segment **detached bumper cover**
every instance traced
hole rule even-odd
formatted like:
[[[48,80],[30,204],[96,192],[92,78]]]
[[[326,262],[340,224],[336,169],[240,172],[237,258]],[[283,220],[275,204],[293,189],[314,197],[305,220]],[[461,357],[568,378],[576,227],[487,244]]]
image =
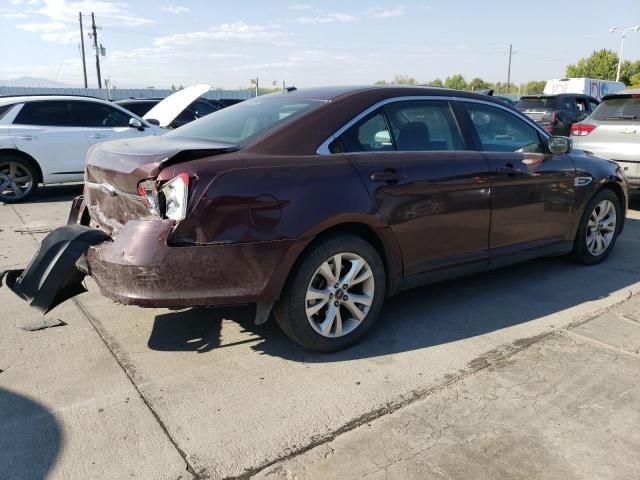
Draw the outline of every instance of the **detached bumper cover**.
[[[85,275],[76,268],[76,263],[91,245],[102,243],[110,238],[107,234],[99,230],[80,225],[70,225],[54,230],[44,239],[38,252],[27,267],[23,270],[12,270],[5,272],[7,286],[20,297],[29,303],[33,307],[45,313],[64,301],[86,290],[81,282]]]

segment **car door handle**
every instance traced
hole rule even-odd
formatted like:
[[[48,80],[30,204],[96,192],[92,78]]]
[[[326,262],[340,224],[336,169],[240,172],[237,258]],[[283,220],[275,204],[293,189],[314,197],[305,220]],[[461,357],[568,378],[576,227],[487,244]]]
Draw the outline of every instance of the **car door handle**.
[[[23,140],[30,141],[34,139],[34,137],[30,135],[18,135],[17,138],[21,140]]]
[[[403,175],[392,169],[388,169],[383,172],[377,172],[370,175],[371,180],[376,182],[396,183],[406,178],[406,175]]]
[[[90,137],[88,138],[95,139],[99,139],[106,138],[106,135],[102,134],[93,134],[88,136]]]

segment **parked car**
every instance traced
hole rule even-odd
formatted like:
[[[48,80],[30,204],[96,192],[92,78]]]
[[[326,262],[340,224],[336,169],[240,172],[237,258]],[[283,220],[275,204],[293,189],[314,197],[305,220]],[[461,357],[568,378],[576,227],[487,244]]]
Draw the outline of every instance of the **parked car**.
[[[553,135],[569,136],[571,125],[575,123],[583,120],[595,109],[599,103],[595,98],[586,95],[578,94],[560,94],[558,95],[529,95],[521,97],[515,107],[521,111],[541,125],[545,130]]]
[[[80,291],[83,275],[91,275],[104,295],[120,302],[147,307],[182,307],[256,303],[256,324],[265,321],[272,311],[286,335],[308,349],[327,352],[346,348],[360,339],[375,323],[386,297],[407,288],[495,268],[540,256],[571,254],[581,264],[596,264],[607,257],[623,227],[627,204],[627,182],[617,164],[572,150],[569,138],[550,136],[529,118],[487,96],[439,88],[399,87],[321,88],[266,95],[220,111],[157,138],[108,142],[93,146],[88,155],[86,193],[74,201],[68,225],[51,232],[26,271],[7,274],[7,285],[42,311]]]
[[[62,96],[46,95],[1,97],[0,102],[0,201],[7,203],[25,201],[34,193],[40,183],[45,185],[83,180],[86,153],[90,147],[102,141],[160,135],[168,131],[156,125],[167,126],[191,102],[210,87],[194,86],[183,90],[169,97],[155,107],[163,123],[143,118],[119,106],[101,99],[81,96]]]
[[[628,178],[631,187],[636,190],[640,189],[640,89],[633,89],[616,92],[605,97],[602,102],[588,118],[579,123],[574,124],[571,128],[571,136],[577,148],[588,151],[600,157],[616,161],[621,167]]]
[[[222,103],[215,100],[211,100],[203,98],[198,98],[183,110],[173,121],[169,126],[171,128],[176,128],[226,107]],[[116,101],[115,103],[134,113],[139,116],[144,116],[155,106],[161,102],[164,98],[147,98],[129,99]]]
[[[226,107],[231,106],[244,101],[243,99],[218,99],[217,101],[221,103]]]

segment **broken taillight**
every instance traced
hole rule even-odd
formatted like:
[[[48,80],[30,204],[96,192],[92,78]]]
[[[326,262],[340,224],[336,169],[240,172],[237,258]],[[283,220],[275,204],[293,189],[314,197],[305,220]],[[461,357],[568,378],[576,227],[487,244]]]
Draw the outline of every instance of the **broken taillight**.
[[[156,216],[160,216],[160,211],[159,207],[158,194],[155,180],[146,180],[139,183],[137,188],[139,196],[142,197],[144,203],[148,208],[151,214]]]
[[[188,198],[189,176],[185,173],[181,173],[163,185],[161,189],[161,194],[163,198],[164,212],[164,217],[178,221],[183,220],[186,216]]]

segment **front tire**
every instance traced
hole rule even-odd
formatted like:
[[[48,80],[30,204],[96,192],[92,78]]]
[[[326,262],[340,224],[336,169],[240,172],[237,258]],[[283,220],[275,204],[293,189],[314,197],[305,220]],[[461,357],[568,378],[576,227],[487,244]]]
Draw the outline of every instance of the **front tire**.
[[[345,349],[360,340],[373,325],[381,310],[386,290],[386,272],[379,254],[369,243],[356,236],[340,234],[328,237],[313,246],[311,251],[304,257],[290,277],[280,299],[274,309],[276,321],[287,336],[310,351],[331,352]]]
[[[0,156],[0,201],[6,203],[18,203],[26,200],[34,194],[38,186],[38,177],[37,172],[32,163],[20,157],[11,155]]]
[[[596,264],[602,261],[609,255],[615,244],[623,222],[623,209],[617,195],[612,190],[604,189],[596,193],[589,203],[583,215],[574,244],[572,255],[573,259],[579,263],[590,265]]]

